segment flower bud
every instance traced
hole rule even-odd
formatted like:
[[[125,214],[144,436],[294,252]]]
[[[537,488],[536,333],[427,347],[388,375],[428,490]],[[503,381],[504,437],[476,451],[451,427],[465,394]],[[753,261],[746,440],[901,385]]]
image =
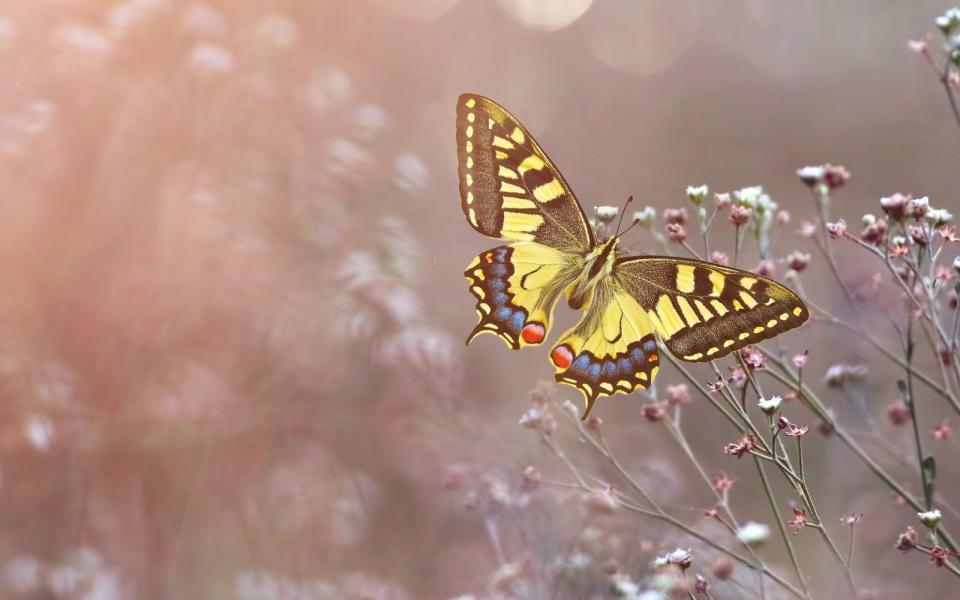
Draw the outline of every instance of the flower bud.
[[[772,396],[768,399],[761,398],[758,402],[758,406],[762,412],[771,417],[780,407],[782,403],[782,396]]]
[[[651,226],[656,216],[656,211],[652,206],[647,206],[641,211],[635,211],[633,215],[633,221],[638,223],[643,226],[647,227]]]
[[[933,510],[917,513],[920,520],[924,525],[931,529],[936,529],[940,522],[942,517],[941,511],[938,509],[933,509]]]
[[[689,198],[694,205],[699,206],[707,195],[710,190],[706,184],[698,186],[687,186],[686,192]]]
[[[801,272],[807,268],[811,259],[811,255],[806,253],[795,251],[788,255],[786,259],[789,267],[796,272]]]
[[[614,206],[598,206],[596,209],[596,217],[599,222],[604,223],[610,223],[619,215],[619,209]]]

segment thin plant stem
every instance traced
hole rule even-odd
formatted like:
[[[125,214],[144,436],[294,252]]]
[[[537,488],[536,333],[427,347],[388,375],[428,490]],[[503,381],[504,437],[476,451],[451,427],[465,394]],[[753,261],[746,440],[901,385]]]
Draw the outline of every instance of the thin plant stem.
[[[764,491],[785,545],[791,562],[805,597],[809,598],[809,592],[804,575],[794,548],[790,539],[790,535],[787,531],[771,487],[768,479],[765,473],[762,462],[754,456],[754,462],[758,472]]]
[[[829,424],[839,439],[879,478],[893,491],[901,497],[913,508],[918,511],[924,511],[924,506],[888,473],[869,455],[849,432],[833,418],[819,399],[807,385],[799,382],[795,373],[781,360],[767,351],[763,351],[770,361],[785,375],[784,383],[788,384],[796,391],[798,398],[802,401],[822,420]],[[952,551],[957,552],[957,547],[951,535],[941,525],[937,530],[943,543]]]
[[[578,418],[568,411],[560,409],[569,422],[598,454],[610,463],[621,477],[634,489],[653,510],[644,509],[624,503],[626,509],[657,519],[676,528],[721,552],[751,569],[757,568],[751,559],[709,538],[670,515],[657,503],[619,462],[601,434],[596,438],[587,432]],[[762,572],[790,593],[799,598],[810,598],[804,589],[803,593],[768,567],[763,567]],[[562,461],[579,481],[583,481],[576,466],[564,456]],[[557,444],[553,443],[547,446],[553,450],[559,448]],[[590,489],[584,482],[583,488]]]

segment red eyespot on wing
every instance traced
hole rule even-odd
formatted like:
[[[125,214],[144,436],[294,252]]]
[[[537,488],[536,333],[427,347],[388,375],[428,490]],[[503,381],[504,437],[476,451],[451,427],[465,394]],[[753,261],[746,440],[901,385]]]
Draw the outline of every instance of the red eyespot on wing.
[[[521,332],[522,339],[529,344],[537,344],[543,341],[545,334],[545,327],[541,324],[536,322],[532,322],[525,325]]]
[[[551,358],[553,362],[558,368],[565,369],[570,366],[573,358],[571,349],[566,345],[562,345],[553,349],[551,353]]]

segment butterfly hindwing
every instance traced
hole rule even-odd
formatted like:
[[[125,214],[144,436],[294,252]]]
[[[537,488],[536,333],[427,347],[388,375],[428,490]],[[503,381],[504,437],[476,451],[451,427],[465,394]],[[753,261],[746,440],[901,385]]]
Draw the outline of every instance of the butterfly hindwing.
[[[580,322],[562,335],[551,351],[550,358],[556,369],[556,381],[574,386],[584,395],[586,406],[584,417],[588,414],[597,398],[618,393],[627,393],[650,386],[659,368],[659,359],[654,331],[646,312],[628,292],[611,280],[599,283]]]
[[[702,261],[670,257],[643,256],[619,259],[615,265],[614,277],[644,309],[654,329],[671,353],[683,360],[695,362],[710,361],[798,326],[807,320],[809,313],[802,300],[786,287],[768,278],[745,271]]]
[[[464,273],[470,283],[470,288],[477,300],[478,323],[467,339],[468,344],[477,335],[487,332],[497,334],[513,349],[542,343],[548,334],[551,326],[553,309],[564,289],[577,273],[574,261],[559,251],[544,245],[528,242],[519,242],[494,248],[483,253],[472,261]]]
[[[487,236],[513,241],[531,241],[573,252],[585,252],[594,246],[593,235],[582,209],[564,179],[530,133],[505,109],[486,97],[463,93],[457,101],[457,140],[459,188],[463,213],[473,228]]]

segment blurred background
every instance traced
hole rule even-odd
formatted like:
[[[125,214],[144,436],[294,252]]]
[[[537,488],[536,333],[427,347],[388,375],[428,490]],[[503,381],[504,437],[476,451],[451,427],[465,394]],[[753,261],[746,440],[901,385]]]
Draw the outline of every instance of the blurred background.
[[[558,164],[587,210],[632,196],[657,210],[686,203],[685,186],[706,183],[716,192],[760,184],[795,220],[778,234],[776,254],[813,250],[795,231],[815,205],[794,172],[805,164],[841,163],[854,174],[832,208],[854,226],[884,195],[909,191],[955,213],[959,135],[938,81],[906,41],[924,35],[947,7],[939,2],[764,2],[760,0],[381,0],[335,1],[5,0],[0,8],[0,588],[9,598],[608,598],[602,566],[612,560],[639,578],[657,551],[693,545],[690,538],[634,516],[591,522],[563,490],[522,491],[521,471],[530,464],[558,482],[570,477],[533,434],[517,425],[539,380],[553,380],[543,349],[512,353],[491,335],[462,346],[476,316],[461,270],[479,252],[497,244],[469,229],[458,207],[453,102],[464,90],[490,96],[518,116]],[[808,466],[831,528],[845,512],[866,513],[854,565],[861,586],[889,599],[920,589],[934,598],[950,589],[946,574],[892,549],[896,533],[915,520],[835,438],[812,436]],[[834,363],[876,363],[855,396],[831,396],[837,414],[916,492],[909,433],[886,422],[883,410],[897,396],[888,367],[845,331],[813,322],[782,340],[791,351],[812,350],[808,370],[818,379]],[[624,462],[681,519],[695,524],[712,497],[663,430],[643,420],[640,399],[621,396],[596,405]],[[747,517],[771,523],[750,466],[720,452],[737,434],[701,399],[686,411],[686,430],[709,472],[725,470],[741,480],[734,501]],[[846,589],[819,541],[810,533],[795,539],[818,592]],[[845,305],[826,269],[815,262],[804,276],[805,291],[843,316]],[[841,270],[854,288],[868,284],[877,265],[851,245],[838,244]],[[571,576],[542,592],[512,584],[540,576],[588,545]],[[940,490],[956,491],[950,444],[942,446]],[[923,432],[943,417],[942,400],[930,394]],[[780,571],[789,572],[784,553],[773,543],[766,557]],[[649,231],[630,240],[649,253],[659,251]],[[572,387],[548,392],[581,403]],[[858,401],[880,421],[867,427]],[[681,381],[665,367],[660,386]],[[716,597],[750,595],[731,586]],[[740,264],[757,264],[753,247]],[[561,330],[573,316],[560,311]]]

